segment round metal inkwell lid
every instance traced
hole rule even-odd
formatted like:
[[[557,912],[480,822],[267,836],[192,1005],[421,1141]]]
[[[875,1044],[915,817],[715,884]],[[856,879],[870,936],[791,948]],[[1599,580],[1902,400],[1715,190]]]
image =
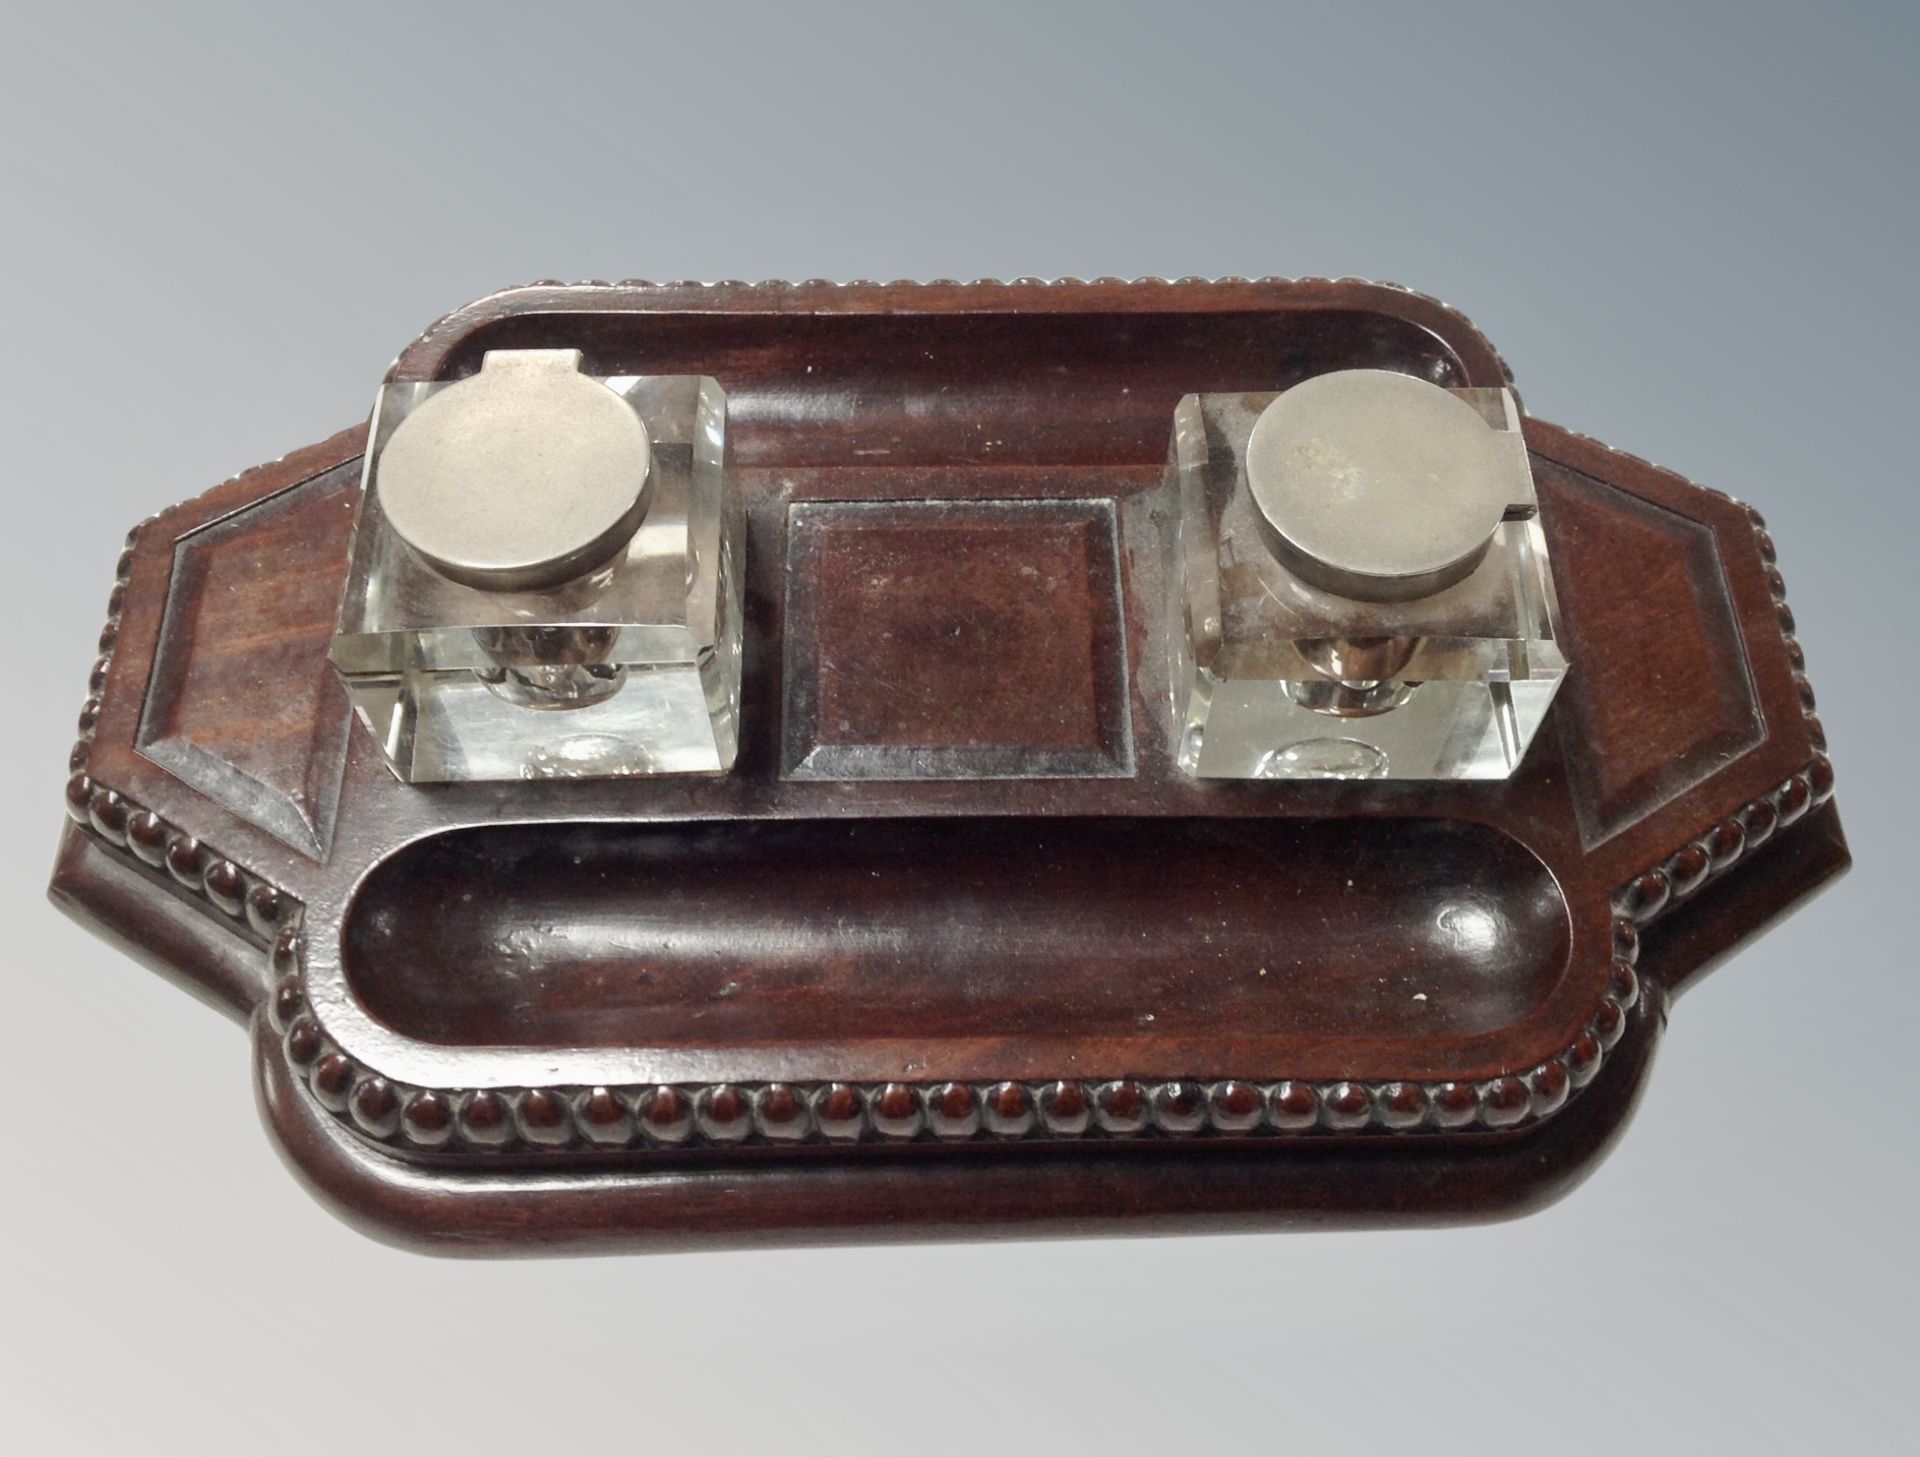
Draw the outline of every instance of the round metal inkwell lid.
[[[644,516],[650,492],[651,444],[645,425],[630,401],[606,385],[581,373],[578,350],[489,351],[479,372],[428,396],[399,423],[376,461],[373,487],[390,527],[438,572],[465,585],[491,590],[526,591],[553,587],[605,564],[626,544]]]
[[[1448,390],[1411,376],[1376,370],[1347,370],[1312,377],[1276,396],[1255,422],[1244,458],[1248,483],[1269,547],[1298,577],[1326,590],[1366,600],[1399,601],[1430,594],[1460,581],[1478,565],[1509,508],[1510,467],[1499,437],[1475,409]]]

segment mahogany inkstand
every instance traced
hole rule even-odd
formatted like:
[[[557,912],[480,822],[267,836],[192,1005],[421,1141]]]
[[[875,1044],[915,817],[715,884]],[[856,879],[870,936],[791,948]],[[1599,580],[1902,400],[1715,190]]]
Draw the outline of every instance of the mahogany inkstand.
[[[330,1207],[377,1237],[443,1253],[593,1252],[802,1241],[1408,1225],[1517,1215],[1569,1190],[1604,1153],[1630,1113],[1671,1002],[1695,977],[1847,867],[1825,746],[1768,531],[1750,507],[1525,413],[1501,358],[1460,314],[1403,289],[1353,281],[530,286],[458,310],[401,353],[370,420],[151,518],[128,539],[80,726],[52,895],[62,907],[249,1028],[264,1120],[297,1175]]]

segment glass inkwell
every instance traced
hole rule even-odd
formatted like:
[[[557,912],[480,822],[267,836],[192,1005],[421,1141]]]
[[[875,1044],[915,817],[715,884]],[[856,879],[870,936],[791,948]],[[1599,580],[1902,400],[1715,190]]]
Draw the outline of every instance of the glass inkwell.
[[[711,377],[587,376],[577,350],[489,351],[476,375],[454,381],[387,384],[376,403],[347,577],[330,654],[361,719],[402,781],[514,780],[724,772],[734,764],[738,735],[741,624],[740,523],[726,442],[726,396]]]
[[[1503,388],[1446,389],[1406,374],[1353,369],[1314,376],[1281,393],[1189,395],[1177,407],[1169,470],[1174,709],[1180,767],[1202,778],[1311,779],[1498,779],[1513,773],[1529,746],[1568,667],[1559,644],[1552,577],[1516,401]]]

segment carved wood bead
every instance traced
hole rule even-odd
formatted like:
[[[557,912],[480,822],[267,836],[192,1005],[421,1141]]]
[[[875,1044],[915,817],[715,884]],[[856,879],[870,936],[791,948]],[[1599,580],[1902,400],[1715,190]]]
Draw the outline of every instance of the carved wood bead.
[[[1704,882],[1712,866],[1708,851],[1700,844],[1688,844],[1667,863],[1664,871],[1673,896],[1688,896]]]
[[[1625,1010],[1630,1010],[1637,1004],[1639,996],[1639,979],[1632,961],[1617,957],[1613,963],[1609,984],[1610,999]]]
[[[1780,825],[1792,825],[1811,807],[1813,800],[1812,789],[1806,776],[1802,774],[1790,778],[1777,794],[1776,802]]]
[[[1021,1138],[1033,1132],[1038,1116],[1033,1096],[1025,1086],[1016,1082],[1002,1082],[988,1089],[982,1101],[982,1122],[988,1132],[1000,1138]]]
[[[1618,1043],[1625,1030],[1625,1011],[1618,1002],[1610,998],[1602,1002],[1594,1017],[1591,1029],[1606,1050],[1610,1050]]]
[[[1128,1079],[1103,1082],[1096,1088],[1093,1100],[1094,1122],[1108,1134],[1135,1135],[1145,1129],[1150,1114],[1146,1089],[1138,1082]]]
[[[1746,847],[1746,835],[1742,825],[1738,819],[1729,819],[1716,826],[1707,839],[1706,846],[1712,869],[1716,871],[1725,869],[1739,859]]]
[[[350,1058],[338,1052],[331,1052],[324,1055],[314,1064],[309,1075],[309,1084],[316,1098],[322,1106],[336,1113],[345,1111],[358,1071]]]
[[[170,835],[169,828],[158,815],[149,810],[141,810],[129,816],[126,825],[127,847],[145,864],[158,868],[164,863]]]
[[[1396,1082],[1384,1085],[1376,1096],[1375,1114],[1382,1127],[1398,1132],[1406,1132],[1420,1127],[1429,1114],[1430,1100],[1426,1091],[1420,1084],[1411,1082]]]
[[[360,1078],[353,1086],[348,1106],[354,1123],[365,1133],[376,1138],[389,1137],[399,1129],[402,1115],[401,1097],[385,1078],[375,1075]]]
[[[1152,1125],[1169,1134],[1191,1134],[1205,1127],[1208,1119],[1208,1098],[1206,1090],[1201,1084],[1189,1082],[1170,1082],[1155,1085],[1150,1092],[1150,1120]]]
[[[1630,917],[1616,916],[1613,923],[1614,955],[1631,961],[1637,958],[1639,947],[1639,929]]]
[[[1215,1084],[1208,1094],[1206,1109],[1208,1119],[1214,1128],[1224,1133],[1246,1133],[1258,1128],[1264,1116],[1264,1099],[1258,1086],[1252,1083],[1230,1080]]]
[[[1046,1085],[1040,1090],[1038,1101],[1040,1120],[1045,1129],[1052,1134],[1071,1137],[1084,1133],[1091,1125],[1093,1114],[1091,1103],[1084,1090],[1077,1082],[1057,1081]]]
[[[601,1147],[623,1147],[633,1139],[636,1129],[634,1116],[626,1101],[615,1091],[605,1087],[596,1087],[582,1091],[574,1102],[574,1118],[586,1142]]]
[[[456,1125],[463,1140],[474,1147],[484,1149],[503,1148],[515,1140],[514,1112],[506,1098],[492,1090],[479,1090],[467,1095],[459,1107]]]
[[[445,1095],[431,1090],[418,1090],[407,1098],[401,1117],[401,1129],[409,1143],[424,1149],[438,1149],[446,1146],[455,1134],[455,1115],[453,1105]]]
[[[1326,1128],[1338,1132],[1355,1132],[1365,1128],[1373,1115],[1372,1101],[1363,1085],[1348,1080],[1328,1085],[1321,1090],[1321,1121]]]
[[[866,1107],[858,1089],[847,1083],[837,1082],[825,1085],[816,1091],[813,1097],[813,1113],[815,1123],[824,1138],[837,1142],[854,1142],[861,1138],[866,1128]]]
[[[925,1126],[925,1116],[917,1092],[911,1085],[903,1083],[889,1083],[874,1091],[869,1100],[870,1117],[874,1131],[887,1139],[905,1140],[915,1138]]]
[[[695,1123],[702,1135],[713,1142],[732,1143],[743,1141],[752,1132],[750,1099],[744,1091],[731,1085],[722,1085],[701,1091],[695,1106]]]
[[[125,800],[116,792],[104,789],[95,789],[88,802],[88,822],[92,829],[111,844],[124,846],[126,842],[126,829],[128,810]]]
[[[1556,1059],[1543,1064],[1529,1075],[1528,1081],[1532,1095],[1531,1112],[1535,1118],[1545,1118],[1557,1112],[1564,1105],[1570,1090],[1571,1082],[1567,1066],[1562,1060]]]
[[[242,913],[247,888],[244,874],[231,860],[213,859],[205,868],[202,879],[204,892],[210,900],[229,916],[239,917]]]
[[[318,1059],[325,1047],[325,1040],[317,1022],[310,1016],[301,1014],[291,1020],[286,1031],[283,1044],[288,1061],[297,1069],[307,1068]]]
[[[513,1099],[514,1126],[520,1137],[530,1144],[550,1148],[561,1148],[573,1141],[575,1131],[568,1101],[559,1093],[546,1089],[529,1089]]]
[[[1440,1084],[1433,1089],[1430,1096],[1432,1122],[1442,1129],[1463,1129],[1473,1124],[1479,1116],[1480,1105],[1479,1090],[1472,1084],[1467,1082],[1449,1081]],[[1596,1041],[1594,1057],[1597,1066],[1599,1051]]]
[[[939,1139],[965,1139],[978,1132],[981,1126],[981,1114],[979,1102],[970,1086],[958,1082],[948,1082],[927,1090],[925,1102],[928,1128]]]
[[[1275,1128],[1283,1132],[1296,1133],[1304,1132],[1316,1126],[1320,1117],[1320,1101],[1317,1091],[1307,1083],[1288,1080],[1276,1084],[1271,1091],[1268,1102],[1270,1121]]]
[[[261,936],[272,936],[287,911],[285,898],[276,888],[264,882],[253,882],[245,892],[245,916],[250,927]]]
[[[292,926],[282,926],[276,933],[269,951],[269,970],[278,977],[298,976],[302,969],[304,950],[304,941],[298,930]]]
[[[1590,1028],[1581,1033],[1570,1048],[1566,1059],[1571,1083],[1574,1088],[1583,1088],[1601,1068],[1603,1049],[1597,1034]]]
[[[189,835],[175,835],[168,843],[165,860],[166,868],[175,881],[196,890],[201,889],[203,882],[202,870],[204,857],[197,841]]]
[[[1805,775],[1812,794],[1812,801],[1815,806],[1822,805],[1831,799],[1835,785],[1834,771],[1830,760],[1823,755],[1818,755],[1811,763]]]
[[[84,826],[89,825],[89,808],[93,792],[92,782],[84,772],[74,772],[67,781],[65,799],[67,816],[77,824]]]
[[[763,1137],[780,1142],[796,1142],[804,1139],[811,1131],[811,1121],[806,1099],[800,1091],[785,1083],[775,1083],[759,1091],[753,1098],[753,1125]]]
[[[1532,1091],[1521,1078],[1509,1076],[1491,1081],[1482,1088],[1480,1095],[1480,1118],[1489,1128],[1502,1129],[1514,1127],[1529,1115],[1532,1109]]]
[[[1670,880],[1664,870],[1656,868],[1644,872],[1628,887],[1623,899],[1625,908],[1637,923],[1644,925],[1652,921],[1666,906],[1672,892]]]
[[[680,1090],[670,1086],[658,1086],[641,1092],[634,1102],[640,1129],[649,1142],[667,1146],[675,1146],[685,1143],[694,1131],[696,1114],[693,1101]]]
[[[306,1008],[303,986],[297,973],[283,976],[276,982],[268,1002],[269,1024],[278,1032],[285,1034],[295,1019],[303,1014]]]

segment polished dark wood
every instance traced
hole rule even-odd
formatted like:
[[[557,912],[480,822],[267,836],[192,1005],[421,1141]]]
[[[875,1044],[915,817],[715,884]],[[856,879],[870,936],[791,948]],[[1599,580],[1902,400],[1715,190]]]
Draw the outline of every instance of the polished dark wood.
[[[1173,765],[1160,526],[1172,406],[1191,390],[1274,390],[1326,368],[1389,366],[1452,386],[1508,383],[1501,359],[1461,316],[1409,291],[1355,281],[1058,284],[531,286],[456,311],[399,357],[398,379],[457,377],[494,346],[579,346],[594,373],[713,373],[726,388],[747,524],[743,751],[725,778],[411,787],[390,778],[323,661],[357,488],[362,427],[240,477],[137,528],[121,566],[74,756],[54,899],[252,1029],[268,1122],[297,1172],[342,1214],[386,1239],[449,1252],[590,1251],[792,1240],[1446,1222],[1524,1212],[1573,1186],[1621,1129],[1671,999],[1714,962],[1846,868],[1828,761],[1770,537],[1749,507],[1540,420],[1526,423],[1574,670],[1521,771],[1501,784],[1195,782]]]

